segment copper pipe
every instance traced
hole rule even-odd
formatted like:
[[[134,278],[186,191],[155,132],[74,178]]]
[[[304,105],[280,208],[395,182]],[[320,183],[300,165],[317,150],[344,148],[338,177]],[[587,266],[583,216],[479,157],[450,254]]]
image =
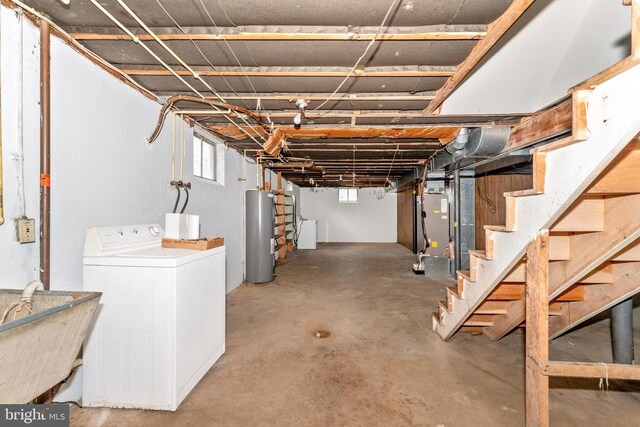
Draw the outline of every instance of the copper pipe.
[[[214,107],[218,107],[228,109],[248,116],[256,121],[268,135],[270,132],[270,128],[266,124],[262,122],[260,117],[248,110],[228,104],[216,102],[210,100],[192,96],[184,95],[179,95],[168,98],[161,110],[157,124],[152,134],[147,141],[151,144],[157,139],[163,127],[166,117],[166,115],[170,108],[176,103],[180,101],[184,101],[195,102],[208,105]]]
[[[40,24],[40,104],[41,108],[40,127],[40,280],[43,284],[45,290],[50,289],[50,27],[47,21],[41,19]]]

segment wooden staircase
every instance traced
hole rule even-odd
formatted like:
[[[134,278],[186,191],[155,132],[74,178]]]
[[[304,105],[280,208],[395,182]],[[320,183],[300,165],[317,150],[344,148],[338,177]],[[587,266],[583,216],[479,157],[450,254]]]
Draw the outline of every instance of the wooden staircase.
[[[627,66],[605,81],[598,75],[597,86],[590,86],[573,92],[574,111],[572,136],[542,147],[533,151],[533,189],[506,193],[506,225],[485,226],[486,251],[470,251],[470,271],[457,271],[457,285],[447,289],[447,299],[442,301],[433,316],[433,328],[445,341],[461,328],[481,330],[490,339],[497,340],[525,323],[525,267],[524,258],[527,246],[540,230],[549,229],[549,337],[554,337],[640,290],[640,281],[633,279],[640,266],[640,144],[636,138],[640,131],[640,65]]]

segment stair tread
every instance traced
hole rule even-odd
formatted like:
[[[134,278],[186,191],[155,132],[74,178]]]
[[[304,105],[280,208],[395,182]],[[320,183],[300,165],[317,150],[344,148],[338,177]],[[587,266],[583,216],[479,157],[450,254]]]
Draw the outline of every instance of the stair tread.
[[[457,286],[453,287],[449,287],[447,288],[450,293],[456,297],[456,298],[461,299],[461,297],[459,293],[458,292]]]
[[[510,232],[505,225],[484,225],[484,229],[487,230],[495,231],[500,232]]]
[[[486,250],[469,250],[469,254],[485,260],[489,260],[488,256],[487,258]]]
[[[536,195],[543,194],[543,193],[534,189],[528,189],[524,190],[519,190],[506,192],[504,193],[504,197],[524,197]]]
[[[459,276],[466,280],[471,282],[472,280],[471,281],[470,271],[468,270],[457,270],[456,272],[457,276]]]
[[[449,307],[448,301],[446,300],[440,300],[439,303],[447,312],[450,312]]]
[[[442,322],[440,318],[440,312],[438,311],[432,313],[433,318],[439,323],[442,324]]]
[[[488,315],[482,314],[473,314],[467,320],[464,324],[464,326],[493,326],[493,320],[494,316],[487,314]]]

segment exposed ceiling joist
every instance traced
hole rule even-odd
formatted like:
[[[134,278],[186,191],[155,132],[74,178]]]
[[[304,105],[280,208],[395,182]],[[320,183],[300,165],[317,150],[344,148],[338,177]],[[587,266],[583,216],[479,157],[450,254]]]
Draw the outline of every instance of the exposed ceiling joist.
[[[413,101],[430,100],[435,97],[435,92],[425,92],[414,94],[409,92],[401,93],[371,92],[373,93],[350,93],[346,94],[342,93],[335,94],[329,93],[264,93],[240,92],[239,94],[218,92],[221,97],[227,100],[248,100],[279,101],[295,101],[298,99],[303,99],[307,101],[323,101],[329,99],[336,101],[401,101]],[[218,96],[211,99],[219,100]]]
[[[411,158],[406,158],[402,157],[394,160],[390,158],[388,159],[364,159],[356,158],[356,164],[365,165],[383,165],[387,163],[394,163],[397,165],[401,165],[404,163],[413,166],[422,161],[427,160],[421,157]],[[353,162],[353,159],[318,159],[314,160],[314,164],[323,165],[343,165],[349,162]]]
[[[453,139],[459,131],[459,127],[397,127],[383,126],[361,127],[342,127],[332,126],[330,127],[308,126],[297,129],[292,126],[278,128],[283,131],[288,138],[310,139],[325,138],[376,138],[381,137],[386,138],[415,139],[419,138],[432,139],[439,139],[441,143],[447,143]],[[246,133],[244,133],[234,126],[224,125],[212,125],[205,127],[218,134],[240,140],[248,139],[247,133],[256,133],[256,129],[240,126]]]
[[[214,70],[193,69],[202,77],[220,76],[227,77],[233,76],[266,77],[346,77],[350,76],[363,78],[372,77],[446,77],[453,76],[456,69],[452,66],[405,66],[399,67],[393,66],[367,67],[363,69],[357,69],[352,72],[349,67],[330,67],[218,67]],[[126,65],[122,65],[122,72],[130,76],[174,76],[173,72],[165,69],[130,68]],[[174,70],[179,76],[193,76],[193,72],[186,70]]]
[[[439,148],[442,146],[437,142],[416,142],[412,141],[408,142],[402,140],[398,140],[391,142],[372,143],[362,142],[351,142],[347,140],[344,142],[326,142],[322,141],[306,142],[294,142],[288,141],[288,146],[291,147],[338,147],[342,146],[349,147],[370,147],[375,148],[384,147],[388,147],[392,148],[398,146],[402,147],[409,146],[415,146],[431,148]]]
[[[536,0],[514,0],[505,12],[488,26],[486,36],[478,42],[464,61],[459,65],[455,74],[448,79],[444,86],[437,90],[435,98],[430,103],[424,111],[425,114],[433,114],[441,106],[444,101],[457,87],[490,50],[513,25],[532,4]]]
[[[418,110],[327,110],[321,110],[318,112],[310,111],[305,113],[305,118],[309,119],[328,118],[349,118],[353,117],[364,118],[423,118],[422,111]],[[272,118],[292,118],[298,114],[298,110],[285,111],[269,110],[261,110],[260,115]],[[182,114],[195,117],[203,117],[220,115],[220,111],[212,110],[179,110]]]
[[[217,28],[203,27],[184,28],[185,33],[177,32],[175,28],[151,27],[152,31],[163,41],[179,41],[183,40],[204,41],[355,41],[371,41],[374,37],[379,41],[387,40],[402,41],[475,40],[482,39],[486,34],[486,25],[442,25],[426,27],[389,27],[385,32],[377,34],[377,28],[372,27],[294,26],[268,26],[222,27]],[[91,28],[70,28],[70,35],[77,40],[102,40],[106,41],[133,40],[128,35],[108,30],[102,27]],[[142,41],[154,40],[149,34],[135,34]]]
[[[338,0],[318,3],[312,8],[297,8],[296,0],[280,0],[288,5],[286,17],[278,11],[247,7],[233,0],[208,1],[217,26],[202,8],[183,8],[178,2],[157,6],[153,0],[132,1],[135,11],[128,16],[121,10],[124,2],[75,1],[66,6],[44,0],[24,0],[42,10],[62,27],[61,32],[73,45],[82,45],[124,73],[109,71],[128,82],[134,82],[157,95],[173,96],[188,88],[197,93],[203,84],[202,97],[220,89],[227,114],[210,111],[197,111],[197,104],[178,104],[193,122],[225,138],[228,145],[239,151],[250,148],[279,152],[290,164],[316,161],[313,168],[281,167],[284,176],[289,176],[302,185],[310,185],[310,175],[322,185],[363,187],[385,185],[421,164],[436,150],[453,139],[461,127],[503,125],[512,126],[521,122],[522,116],[425,116],[421,109],[430,101],[442,96],[442,85],[459,79],[458,65],[500,32],[498,16],[528,2],[522,0],[469,2],[439,2],[437,10],[427,2],[415,2],[415,8],[401,8],[380,32],[378,25],[390,2],[380,0],[354,0],[346,7]],[[248,117],[237,108],[259,111],[260,121],[268,115],[275,126],[255,129],[247,125]],[[289,125],[297,110],[290,104],[303,98],[308,104],[302,128],[297,130]],[[267,155],[260,157],[275,166],[280,159]],[[368,53],[363,49],[373,41],[379,42]],[[108,15],[116,16],[121,26]]]

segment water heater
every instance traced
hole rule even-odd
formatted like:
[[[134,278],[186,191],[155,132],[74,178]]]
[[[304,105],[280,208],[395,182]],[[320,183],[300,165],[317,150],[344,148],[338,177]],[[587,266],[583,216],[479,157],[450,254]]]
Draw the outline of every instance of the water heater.
[[[268,191],[250,190],[246,190],[246,210],[245,214],[246,218],[246,281],[253,283],[264,283],[274,280],[275,258],[274,211],[274,194]]]

